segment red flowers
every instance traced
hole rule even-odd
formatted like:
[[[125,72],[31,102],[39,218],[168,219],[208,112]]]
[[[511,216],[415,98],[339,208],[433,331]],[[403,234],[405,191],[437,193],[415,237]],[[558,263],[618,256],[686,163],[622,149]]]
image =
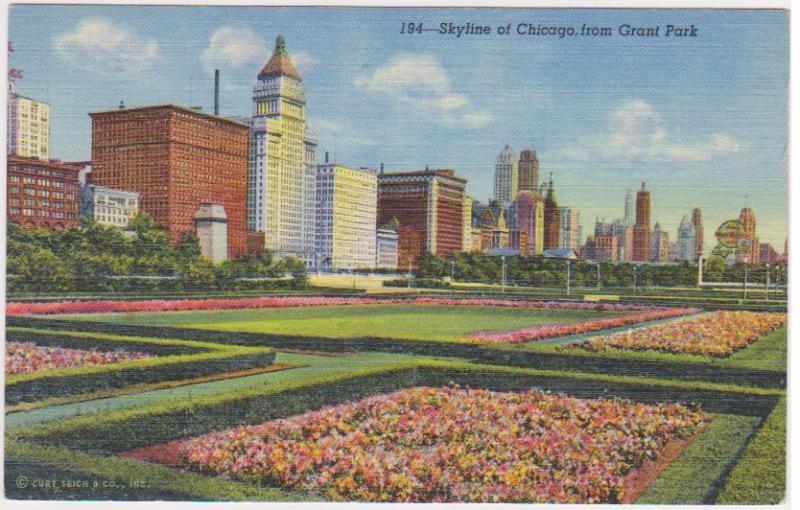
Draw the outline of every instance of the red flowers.
[[[581,302],[533,301],[498,299],[402,298],[381,299],[354,297],[255,297],[253,298],[223,299],[118,301],[111,300],[97,301],[77,301],[18,303],[8,303],[6,309],[7,316],[43,314],[99,313],[114,312],[146,312],[203,310],[276,308],[310,306],[354,305],[386,305],[397,304],[455,306],[482,306],[553,309],[636,311],[654,310],[658,308],[644,306],[621,304],[605,304]]]
[[[572,503],[620,502],[623,496],[623,483],[627,474],[648,459],[654,459],[668,441],[693,435],[706,416],[680,405],[644,405],[618,399],[583,400],[531,390],[523,393],[504,393],[454,388],[414,388],[257,425],[220,431],[168,446],[188,467],[250,481],[318,494],[333,500],[378,501],[428,501],[549,502]]]
[[[580,334],[656,320],[681,316],[700,312],[702,310],[689,308],[679,308],[675,309],[651,309],[647,312],[581,322],[561,324],[544,325],[507,331],[496,332],[490,331],[481,331],[470,333],[469,338],[477,342],[486,343],[519,343],[563,336]]]
[[[645,328],[636,329],[611,335],[594,337],[580,346],[586,349],[597,351],[613,348],[635,350],[653,350],[665,352],[697,354],[720,357],[725,357],[757,340],[770,331],[785,324],[787,317],[785,313],[771,313],[719,311]]]
[[[150,358],[155,356],[144,352],[112,351],[103,352],[95,350],[85,350],[57,347],[40,346],[29,343],[6,342],[6,374],[16,374],[51,369],[114,363],[123,361]]]

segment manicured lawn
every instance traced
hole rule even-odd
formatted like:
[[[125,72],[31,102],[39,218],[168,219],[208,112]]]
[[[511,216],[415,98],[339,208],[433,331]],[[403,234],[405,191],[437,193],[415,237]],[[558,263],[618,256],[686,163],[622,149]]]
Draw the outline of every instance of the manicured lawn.
[[[576,310],[544,310],[497,307],[397,305],[385,306],[348,306],[339,306],[207,311],[65,315],[58,318],[73,318],[77,320],[153,326],[159,325],[214,330],[248,332],[280,335],[343,338],[376,337],[402,339],[448,341],[463,337],[472,331],[485,330],[499,331],[545,324],[563,323],[617,316],[624,312]]]

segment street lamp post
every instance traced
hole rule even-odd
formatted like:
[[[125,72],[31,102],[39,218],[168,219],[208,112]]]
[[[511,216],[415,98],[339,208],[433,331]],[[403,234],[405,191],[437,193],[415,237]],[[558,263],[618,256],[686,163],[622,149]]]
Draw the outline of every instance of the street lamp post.
[[[408,288],[410,289],[412,285],[412,271],[411,273],[412,265],[411,260],[409,257],[408,266]]]
[[[452,260],[451,263],[451,281],[454,281],[455,269],[455,260]]]
[[[506,258],[505,256],[501,256],[501,261],[502,265],[501,272],[501,292],[503,293],[505,292],[506,280]]]
[[[633,268],[633,290],[634,294],[637,294],[637,276],[638,266],[634,265]]]
[[[597,261],[597,289],[601,289],[601,265],[600,261]]]
[[[766,266],[765,287],[765,300],[769,301],[769,296],[770,274],[770,265],[768,262]]]
[[[566,270],[567,268],[566,277],[566,293],[569,297],[570,293],[570,289],[571,269],[571,260],[567,258],[567,265]]]

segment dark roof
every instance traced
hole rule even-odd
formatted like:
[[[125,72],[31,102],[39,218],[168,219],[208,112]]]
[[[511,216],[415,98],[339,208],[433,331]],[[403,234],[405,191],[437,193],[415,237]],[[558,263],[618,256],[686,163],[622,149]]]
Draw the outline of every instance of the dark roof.
[[[258,74],[258,78],[282,75],[286,75],[298,80],[303,80],[300,73],[290,60],[288,52],[286,48],[285,42],[281,35],[276,38],[276,44],[275,49],[271,57]]]

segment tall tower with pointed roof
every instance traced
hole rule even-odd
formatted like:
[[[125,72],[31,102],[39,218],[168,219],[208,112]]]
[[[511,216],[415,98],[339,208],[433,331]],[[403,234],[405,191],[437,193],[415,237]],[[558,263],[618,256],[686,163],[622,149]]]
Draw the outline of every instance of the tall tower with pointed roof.
[[[253,113],[251,124],[250,164],[248,178],[248,230],[264,233],[264,247],[279,257],[287,255],[297,256],[308,263],[313,261],[314,239],[315,155],[316,143],[310,135],[306,122],[306,99],[302,81],[302,76],[291,60],[283,37],[278,35],[273,53],[258,74],[253,93]]]
[[[495,166],[494,185],[494,199],[499,203],[502,208],[508,207],[515,198],[518,190],[518,166],[516,154],[510,146],[506,145],[497,158]]]
[[[551,173],[547,189],[547,193],[544,201],[543,242],[545,250],[550,249],[555,249],[559,247],[559,234],[560,216],[559,209],[556,197]]]

